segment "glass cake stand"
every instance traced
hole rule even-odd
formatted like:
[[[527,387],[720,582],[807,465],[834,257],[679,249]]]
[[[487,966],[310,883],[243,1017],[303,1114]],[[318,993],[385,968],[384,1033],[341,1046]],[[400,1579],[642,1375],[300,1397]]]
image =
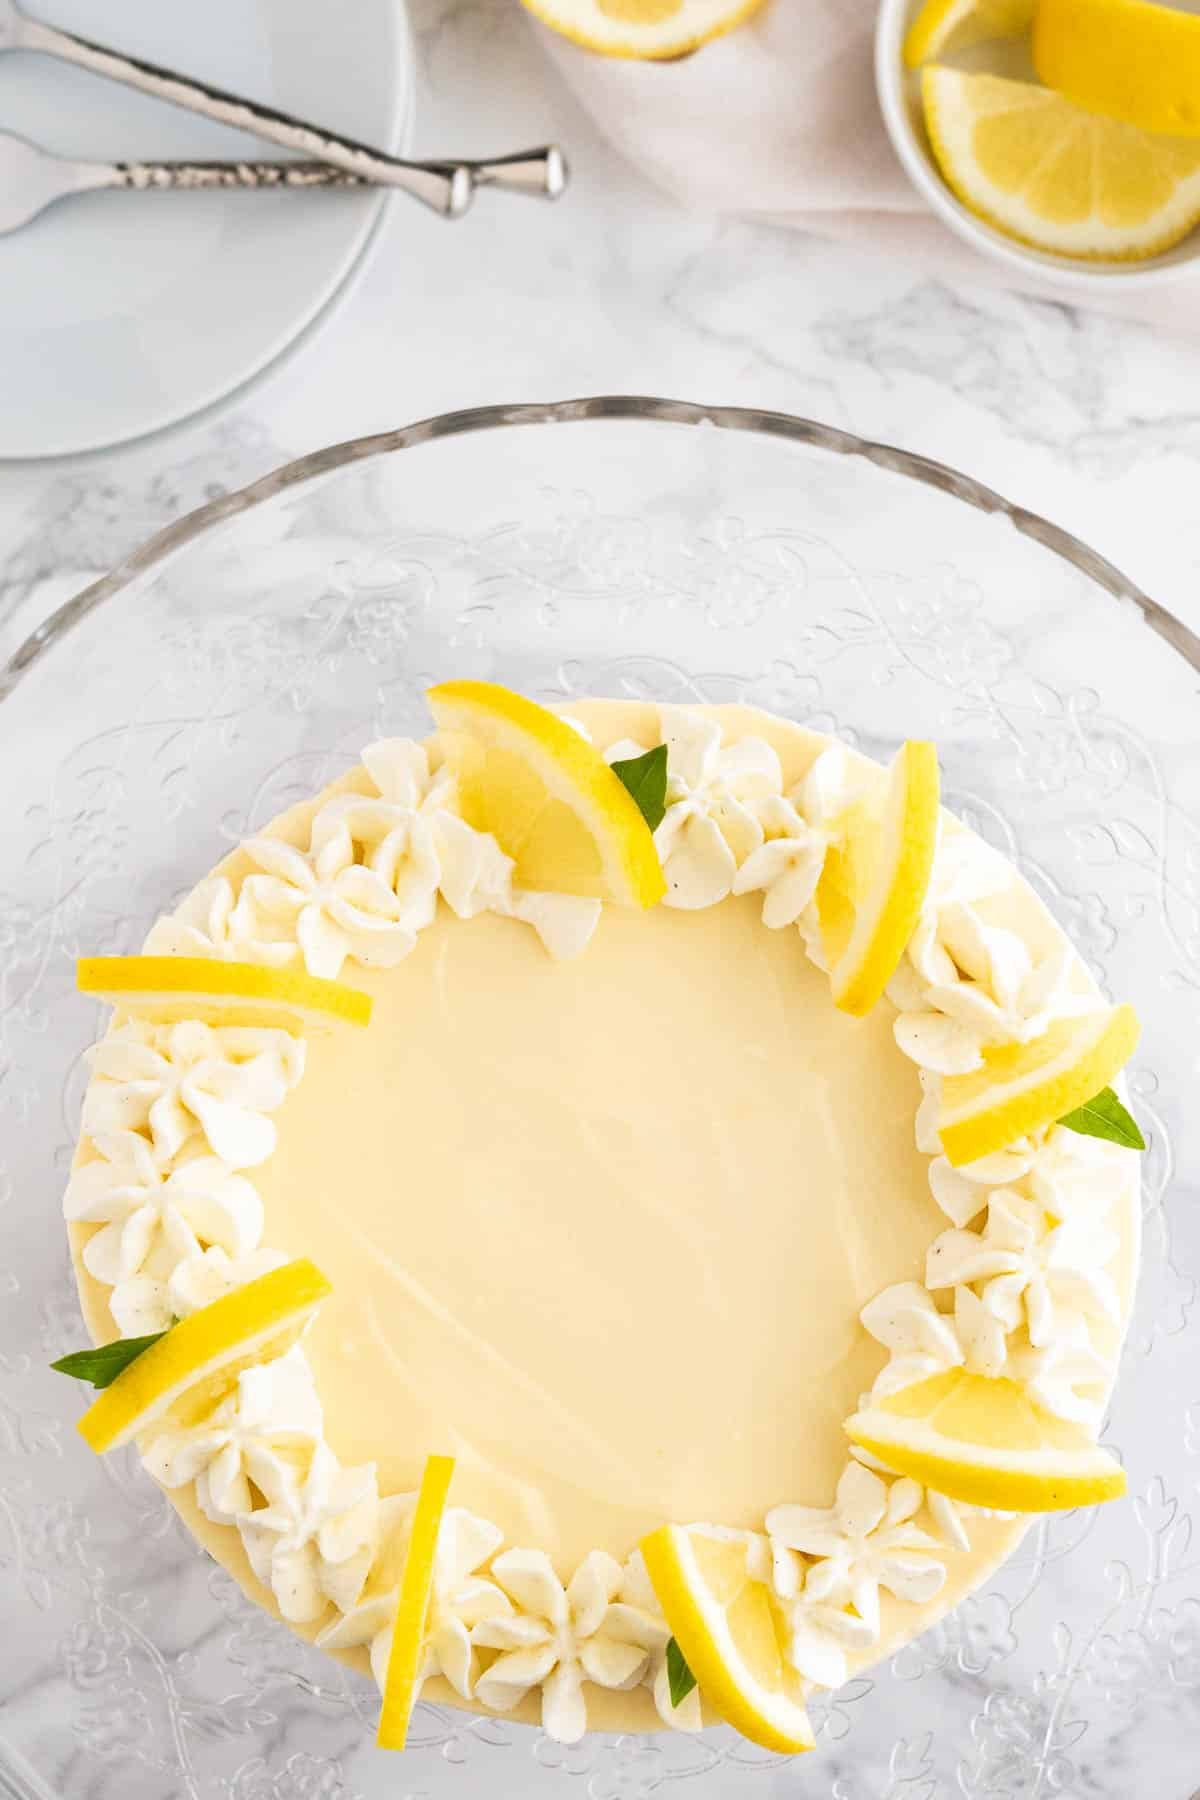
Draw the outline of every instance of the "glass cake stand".
[[[28,1800],[371,1800],[464,1795],[640,1800],[684,1780],[697,1796],[827,1796],[834,1800],[1186,1800],[1200,1784],[1200,1554],[1190,1527],[1200,1484],[1200,1137],[1195,1110],[1200,972],[1200,644],[1083,544],[948,469],[796,418],[622,398],[462,413],[312,455],[176,524],[56,615],[0,673],[0,1542],[0,1794]],[[239,838],[352,763],[370,737],[425,729],[422,689],[448,673],[496,678],[548,700],[589,693],[755,702],[885,754],[906,734],[938,740],[949,804],[1019,863],[1114,994],[1136,999],[1146,1028],[1131,1082],[1152,1143],[1145,1165],[1145,1256],[1135,1316],[1106,1435],[1130,1468],[1130,1501],[1042,1522],[992,1584],[893,1660],[819,1703],[817,1753],[787,1764],[720,1729],[702,1736],[594,1737],[565,1750],[529,1728],[423,1705],[403,1761],[373,1751],[374,1691],[257,1611],[197,1549],[130,1454],[93,1460],[71,1430],[80,1397],[45,1365],[82,1338],[59,1207],[96,1010],[72,992],[76,953],[137,948],[148,922]]]

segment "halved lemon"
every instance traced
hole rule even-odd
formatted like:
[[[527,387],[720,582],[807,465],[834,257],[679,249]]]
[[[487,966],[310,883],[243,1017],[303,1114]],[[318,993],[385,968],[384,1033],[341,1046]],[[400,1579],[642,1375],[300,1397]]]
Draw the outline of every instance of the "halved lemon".
[[[767,1585],[748,1575],[746,1542],[738,1537],[715,1536],[668,1523],[645,1538],[640,1544],[647,1572],[671,1630],[703,1694],[742,1735],[766,1748],[787,1753],[812,1749],[815,1740],[803,1703],[801,1682],[785,1666],[783,1646],[787,1632],[775,1611]]]
[[[1186,136],[1200,136],[1200,18],[1193,12],[1140,0],[1040,0],[1034,23],[1032,48],[1035,68],[1042,80],[1081,106],[1148,131]]]
[[[270,1026],[301,1033],[341,1023],[367,1026],[374,1005],[370,996],[342,982],[313,977],[301,969],[267,967],[262,965],[200,957],[153,955],[119,957],[83,957],[76,962],[78,991],[100,997],[135,1017],[161,1023],[197,1019],[213,1025]]]
[[[200,1418],[234,1384],[244,1367],[277,1359],[299,1339],[332,1286],[308,1259],[298,1259],[254,1280],[179,1321],[132,1362],[103,1390],[77,1423],[86,1442],[99,1453],[119,1447],[170,1415],[173,1423]]]
[[[1030,28],[1034,11],[1034,0],[926,0],[905,36],[902,55],[907,67],[916,68],[926,61],[947,51],[958,51],[978,43],[1016,36]]]
[[[732,30],[758,9],[763,0],[522,0],[528,10],[543,23],[583,47],[612,57],[659,60],[686,55],[714,38]]]
[[[547,709],[503,687],[485,682],[451,681],[429,690],[428,698],[446,758],[456,775],[462,816],[475,828],[491,833],[516,864],[516,878],[521,886],[604,899],[643,909],[660,901],[666,888],[653,836],[633,798],[599,752],[565,721]]]
[[[1135,1050],[1141,1030],[1133,1007],[1127,1003],[1055,1022],[1042,1036],[1026,1043],[984,1048],[982,1067],[971,1074],[943,1078],[937,1131],[950,1164],[960,1166],[999,1151],[1029,1133],[1057,1121],[1107,1088]]]
[[[855,1016],[864,1016],[879,999],[896,970],[919,919],[930,882],[937,842],[940,789],[936,751],[931,743],[906,742],[891,763],[879,813],[867,801],[854,804],[844,817],[839,839],[829,853],[816,894],[834,1005]]]
[[[391,1646],[387,1665],[377,1744],[382,1749],[402,1750],[405,1746],[411,1715],[419,1687],[419,1675],[432,1590],[439,1533],[455,1463],[453,1458],[435,1455],[427,1458],[415,1509],[400,1583]]]
[[[1156,255],[1184,237],[1200,219],[1200,142],[1159,136],[1085,110],[1045,86],[933,65],[923,69],[922,84],[926,124],[935,159],[948,186],[965,206],[1001,232],[1049,253],[1085,259],[1134,260]]]
[[[852,1442],[882,1460],[887,1467],[953,1499],[988,1508],[1021,1512],[1057,1511],[1118,1498],[1126,1492],[1125,1470],[1078,1426],[1055,1418],[1037,1408],[1021,1385],[1007,1378],[990,1378],[958,1369],[920,1381],[852,1415],[844,1426]]]

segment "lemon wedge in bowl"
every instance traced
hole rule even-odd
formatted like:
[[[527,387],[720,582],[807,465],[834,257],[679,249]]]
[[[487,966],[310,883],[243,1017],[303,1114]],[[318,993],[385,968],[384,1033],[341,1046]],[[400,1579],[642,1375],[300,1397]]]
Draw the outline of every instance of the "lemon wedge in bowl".
[[[275,1359],[292,1346],[306,1330],[322,1300],[333,1290],[324,1276],[308,1259],[298,1259],[255,1279],[179,1321],[127,1365],[99,1395],[78,1421],[78,1430],[92,1449],[100,1453],[119,1447],[170,1416],[174,1420],[198,1419],[234,1384],[243,1368]]]
[[[497,684],[453,680],[429,690],[427,698],[439,731],[441,748],[456,777],[462,816],[477,829],[491,833],[516,864],[515,878],[521,886],[595,898],[647,909],[663,898],[665,882],[651,831],[632,796],[598,751],[572,726],[550,710]]]
[[[279,968],[216,958],[157,955],[86,957],[77,962],[78,991],[104,999],[130,1015],[156,1023],[196,1019],[212,1025],[277,1027],[299,1033],[343,1023],[366,1026],[373,1010],[371,996],[342,982],[313,977],[300,968]]]
[[[845,1430],[853,1443],[880,1459],[888,1468],[950,1498],[978,1506],[1016,1512],[1060,1511],[1121,1497],[1126,1492],[1125,1470],[1078,1426],[1043,1413],[1018,1383],[1004,1377],[987,1377],[956,1369],[918,1382],[864,1408],[847,1419]]]
[[[943,1078],[937,1128],[944,1153],[953,1166],[960,1166],[991,1154],[1077,1110],[1107,1088],[1135,1050],[1141,1030],[1133,1006],[1125,1004],[1055,1021],[1041,1036],[1026,1042],[984,1049],[982,1067],[969,1074]]]
[[[1088,260],[1140,260],[1161,253],[1185,237],[1200,220],[1200,141],[1160,136],[1086,110],[1053,90],[1031,83],[931,64],[921,72],[925,120],[933,154],[944,180],[964,206],[999,231],[1046,253]]]
[[[434,1579],[438,1538],[455,1464],[453,1458],[435,1455],[427,1458],[413,1517],[399,1587],[397,1605],[385,1679],[381,1712],[376,1741],[379,1749],[404,1750],[412,1711],[418,1694],[427,1622]]]
[[[586,49],[617,58],[659,60],[684,56],[736,27],[757,10],[764,0],[522,0],[529,11],[543,23]]]
[[[839,1009],[858,1017],[870,1011],[895,973],[918,922],[931,879],[938,834],[940,783],[936,752],[931,743],[906,742],[892,762],[883,794],[854,801],[843,816],[818,886],[816,899],[834,1003]]]
[[[740,1534],[717,1535],[668,1523],[642,1540],[641,1549],[648,1575],[677,1644],[702,1691],[725,1719],[751,1741],[778,1752],[793,1753],[813,1748],[814,1736],[804,1707],[800,1679],[787,1670],[782,1649],[785,1633],[766,1584],[752,1577],[747,1566],[747,1544]]]
[[[930,59],[948,52],[956,52],[977,44],[1017,36],[1030,28],[1034,12],[1034,0],[926,0],[905,35],[902,52],[904,63],[910,69],[917,68]]]
[[[1146,0],[1038,0],[1032,46],[1034,66],[1043,81],[1084,108],[1153,132],[1184,136],[1200,136],[1200,19],[1195,12]]]

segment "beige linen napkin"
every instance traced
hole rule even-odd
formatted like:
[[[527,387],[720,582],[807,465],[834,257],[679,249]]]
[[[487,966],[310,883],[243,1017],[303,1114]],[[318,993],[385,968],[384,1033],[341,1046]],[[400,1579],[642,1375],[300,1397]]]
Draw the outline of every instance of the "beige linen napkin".
[[[690,207],[860,242],[910,258],[949,276],[975,277],[1181,329],[1200,328],[1200,269],[1145,292],[1084,295],[1032,274],[1027,279],[963,243],[931,213],[906,176],[884,131],[872,71],[875,0],[769,0],[751,21],[685,60],[653,64],[605,58],[580,49],[549,30],[538,28],[548,53],[585,108],[634,165]]]

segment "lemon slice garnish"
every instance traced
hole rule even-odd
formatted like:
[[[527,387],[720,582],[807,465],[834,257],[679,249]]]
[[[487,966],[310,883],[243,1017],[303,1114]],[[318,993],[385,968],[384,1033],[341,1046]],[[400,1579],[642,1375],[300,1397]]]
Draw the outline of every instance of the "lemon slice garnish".
[[[102,998],[132,1016],[159,1023],[196,1019],[213,1025],[278,1027],[298,1032],[344,1023],[365,1027],[372,1013],[372,997],[344,983],[315,977],[302,970],[198,957],[136,955],[124,957],[84,957],[77,962],[78,991]]]
[[[879,813],[867,802],[856,803],[844,814],[836,844],[830,850],[817,892],[817,903],[834,1004],[842,1010],[861,1017],[877,1002],[895,972],[920,917],[933,869],[939,814],[939,778],[936,752],[929,742],[905,742],[890,768]]]
[[[903,59],[908,68],[918,68],[924,61],[948,51],[959,51],[977,43],[1017,36],[1031,26],[1035,0],[926,0],[906,34],[903,45]]]
[[[381,1713],[376,1742],[381,1749],[402,1750],[405,1746],[410,1720],[417,1693],[432,1589],[439,1532],[455,1463],[453,1458],[435,1455],[427,1459],[417,1499],[400,1584],[391,1645],[387,1665]]]
[[[763,0],[524,0],[524,4],[540,21],[581,46],[606,55],[625,58],[660,59],[682,56],[736,27],[760,6]]]
[[[570,725],[549,710],[499,685],[455,680],[436,687],[427,694],[444,753],[457,778],[461,810],[468,823],[493,835],[516,864],[515,878],[521,886],[604,899],[643,909],[657,903],[666,890],[652,835],[635,801],[598,751]]]
[[[276,1359],[298,1340],[332,1287],[308,1259],[298,1259],[250,1282],[178,1322],[132,1362],[99,1395],[77,1423],[86,1442],[99,1453],[121,1446],[170,1414],[174,1423],[200,1418],[234,1384],[243,1368]]]
[[[1081,106],[1152,132],[1191,136],[1200,135],[1200,18],[1192,12],[1139,0],[1040,0],[1033,27],[1033,63],[1042,80]]]
[[[1200,218],[1200,143],[1153,135],[1134,126],[1087,111],[1048,88],[986,74],[973,74],[931,65],[921,74],[925,117],[933,152],[946,183],[965,206],[1003,233],[1050,253],[1086,259],[1134,260],[1156,255],[1186,236]]]
[[[983,1066],[970,1074],[944,1077],[937,1128],[944,1154],[955,1167],[999,1151],[1027,1134],[1064,1117],[1107,1088],[1136,1048],[1140,1029],[1133,1006],[1127,1003],[1055,1022],[1043,1035],[1029,1042],[983,1049]]]
[[[1061,1510],[1118,1498],[1126,1492],[1125,1472],[1112,1456],[1094,1444],[1080,1427],[1041,1412],[1018,1382],[955,1370],[918,1382],[852,1415],[845,1427],[852,1442],[879,1458],[887,1467],[953,1499],[989,1508],[1022,1512]]]
[[[815,1739],[803,1704],[800,1680],[786,1669],[783,1647],[786,1631],[775,1610],[767,1585],[748,1574],[746,1542],[667,1524],[646,1537],[640,1544],[646,1568],[667,1622],[704,1696],[748,1739],[767,1748],[786,1753],[812,1749]]]

